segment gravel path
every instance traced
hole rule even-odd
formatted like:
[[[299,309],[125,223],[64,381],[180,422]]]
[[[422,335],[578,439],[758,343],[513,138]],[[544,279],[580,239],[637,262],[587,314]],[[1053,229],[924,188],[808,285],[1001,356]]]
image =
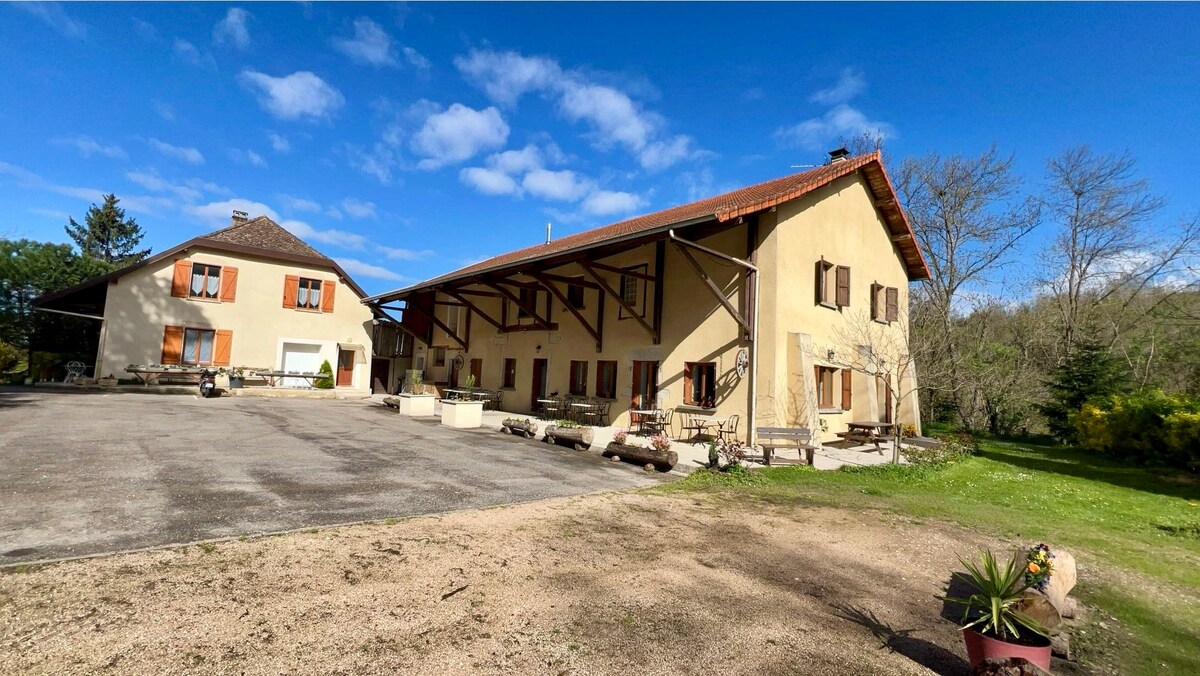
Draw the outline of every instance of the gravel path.
[[[0,673],[117,673],[378,674],[403,672],[427,674],[872,674],[965,673],[964,653],[955,626],[939,617],[950,555],[985,543],[968,531],[869,512],[802,506],[735,506],[718,496],[618,492],[206,545],[64,563],[0,576]]]

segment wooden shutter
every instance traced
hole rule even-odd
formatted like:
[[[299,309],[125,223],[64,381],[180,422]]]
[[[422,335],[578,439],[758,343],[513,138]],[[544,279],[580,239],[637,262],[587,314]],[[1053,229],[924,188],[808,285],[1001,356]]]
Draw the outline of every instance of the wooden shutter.
[[[886,288],[886,321],[893,322],[898,320],[898,288]]]
[[[842,388],[842,410],[849,411],[852,406],[852,371],[848,369],[841,370]]]
[[[234,302],[236,298],[236,292],[238,273],[237,267],[223,266],[221,270],[220,287],[219,298],[221,302]]]
[[[293,309],[297,307],[297,298],[299,281],[299,277],[295,275],[287,275],[285,278],[285,284],[283,292],[283,307]]]
[[[850,268],[846,266],[837,266],[836,271],[836,305],[840,307],[848,307],[850,304]]]
[[[815,302],[819,305],[824,302],[824,292],[826,263],[823,257],[816,262],[816,272],[815,283],[816,297]]]
[[[172,297],[188,298],[188,290],[191,273],[191,263],[187,260],[175,260],[174,265],[171,292]]]
[[[821,401],[822,395],[822,387],[820,373],[821,375],[821,367],[817,366],[814,366],[814,377],[817,399],[818,408],[822,408],[824,403]]]
[[[336,282],[332,281],[323,281],[321,293],[321,312],[333,312],[334,308],[334,297],[336,286]]]
[[[877,283],[872,283],[870,292],[871,304],[871,316],[874,321],[883,321],[883,309],[880,305],[879,300],[879,292],[882,287]]]
[[[184,339],[184,327],[180,326],[171,326],[169,325],[164,327],[164,333],[162,345],[162,352],[160,363],[164,364],[179,365],[182,361],[182,351]]]
[[[231,362],[231,353],[232,331],[228,330],[216,330],[214,342],[213,365],[220,366],[229,366]]]

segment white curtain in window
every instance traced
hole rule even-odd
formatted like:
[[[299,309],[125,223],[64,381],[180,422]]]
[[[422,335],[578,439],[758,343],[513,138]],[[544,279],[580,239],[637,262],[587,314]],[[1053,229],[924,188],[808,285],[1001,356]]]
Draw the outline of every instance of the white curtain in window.
[[[313,287],[310,292],[311,301],[310,301],[309,305],[314,308],[319,307],[321,294],[320,285]]]
[[[214,332],[210,331],[199,332],[200,346],[199,362],[203,364],[211,363],[212,359]]]
[[[199,332],[194,330],[190,330],[185,331],[185,337],[181,363],[188,364],[196,363],[196,348],[197,340],[199,336]]]
[[[300,284],[298,289],[297,304],[301,307],[306,307],[308,302],[308,288],[304,284]]]
[[[199,295],[204,287],[204,274],[197,268],[193,266],[193,270],[191,284],[191,290],[192,294]]]
[[[210,269],[208,278],[207,289],[207,293],[209,296],[216,297],[218,289],[219,279],[219,271]]]

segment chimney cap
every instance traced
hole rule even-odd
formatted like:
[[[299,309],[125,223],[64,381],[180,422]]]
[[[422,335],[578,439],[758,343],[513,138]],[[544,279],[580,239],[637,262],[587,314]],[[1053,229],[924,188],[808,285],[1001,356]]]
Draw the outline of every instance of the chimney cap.
[[[233,210],[232,215],[232,222],[236,224],[248,221],[248,213],[244,211],[237,210]]]
[[[843,146],[828,152],[831,164],[832,163],[844,161],[850,156],[850,151]]]

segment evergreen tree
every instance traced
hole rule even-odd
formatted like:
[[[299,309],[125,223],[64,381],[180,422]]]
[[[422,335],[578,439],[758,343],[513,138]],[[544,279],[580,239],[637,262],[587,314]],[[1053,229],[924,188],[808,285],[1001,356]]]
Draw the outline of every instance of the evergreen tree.
[[[81,225],[70,216],[65,231],[78,246],[82,254],[111,264],[126,265],[140,261],[150,253],[149,249],[136,249],[145,234],[134,218],[126,218],[124,209],[117,206],[120,200],[113,194],[103,195],[103,206],[92,204],[85,217],[85,223]]]
[[[1121,364],[1111,356],[1106,346],[1093,336],[1078,340],[1064,361],[1055,368],[1048,383],[1050,399],[1038,408],[1046,418],[1049,431],[1062,442],[1074,442],[1076,433],[1072,418],[1089,400],[1122,392],[1126,385],[1126,374]]]

